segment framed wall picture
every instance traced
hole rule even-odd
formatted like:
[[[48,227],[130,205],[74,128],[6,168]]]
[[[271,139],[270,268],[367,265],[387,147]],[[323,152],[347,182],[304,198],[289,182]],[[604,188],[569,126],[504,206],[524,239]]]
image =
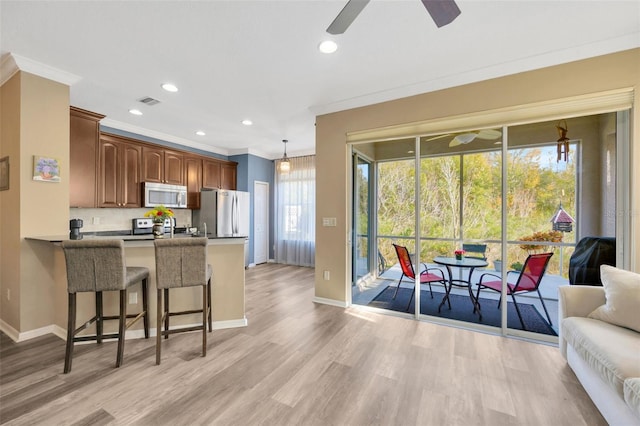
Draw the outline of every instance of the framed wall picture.
[[[52,182],[60,182],[60,168],[58,159],[50,157],[40,156],[34,156],[33,161],[33,180],[37,181]]]
[[[0,191],[7,190],[9,189],[9,157],[7,156],[0,159]]]

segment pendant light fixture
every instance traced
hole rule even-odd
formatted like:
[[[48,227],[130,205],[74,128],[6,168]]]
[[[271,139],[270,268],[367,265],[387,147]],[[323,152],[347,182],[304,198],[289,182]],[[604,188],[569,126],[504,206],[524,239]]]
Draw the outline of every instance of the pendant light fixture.
[[[286,149],[286,144],[289,142],[286,139],[281,141],[284,143],[284,154],[281,160],[280,161],[280,171],[283,172],[289,172],[290,168],[290,162],[287,156]]]

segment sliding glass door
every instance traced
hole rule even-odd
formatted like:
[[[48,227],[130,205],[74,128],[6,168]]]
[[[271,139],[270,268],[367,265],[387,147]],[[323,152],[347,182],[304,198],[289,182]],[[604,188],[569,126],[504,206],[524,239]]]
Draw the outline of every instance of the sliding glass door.
[[[582,240],[590,237],[613,245],[613,259],[605,262],[627,268],[629,260],[628,221],[624,213],[628,209],[629,137],[628,111],[623,111],[515,125],[437,134],[395,140],[373,141],[353,146],[359,152],[367,152],[366,158],[354,155],[353,202],[353,282],[367,284],[354,291],[353,302],[438,322],[451,323],[549,341],[557,339],[558,286],[571,284],[572,272],[581,267],[570,259]],[[414,275],[425,271],[436,276],[424,281],[414,293],[414,281],[402,267],[393,245],[407,247]],[[458,250],[464,250],[464,260],[456,260],[454,254]],[[354,295],[366,289],[367,297],[359,299]]]
[[[352,239],[353,243],[352,260],[353,267],[352,276],[352,285],[366,283],[372,275],[373,253],[371,249],[372,242],[371,217],[372,208],[371,189],[372,183],[371,179],[372,171],[372,164],[362,156],[354,153],[353,160],[353,204],[354,208],[353,221],[353,235]]]

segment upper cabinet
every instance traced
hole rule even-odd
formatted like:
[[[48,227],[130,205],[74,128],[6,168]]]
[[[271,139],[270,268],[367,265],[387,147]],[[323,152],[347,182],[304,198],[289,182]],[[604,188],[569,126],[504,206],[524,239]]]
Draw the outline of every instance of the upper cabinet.
[[[99,141],[98,194],[98,207],[142,207],[141,192],[141,174],[142,146],[123,138],[112,135],[102,134]]]
[[[97,185],[98,141],[100,136],[99,121],[106,116],[70,106],[70,169],[69,173],[70,207],[78,207],[91,208],[96,207],[97,199]]]
[[[220,184],[222,189],[235,190],[237,187],[237,163],[223,163],[221,166],[221,173]]]
[[[237,187],[236,174],[237,176],[237,163],[233,162],[226,162],[221,160],[205,159],[203,162],[203,174],[202,187],[209,189],[224,189],[235,190]]]
[[[143,149],[142,174],[142,182],[153,182],[180,185],[184,185],[183,170],[183,154],[175,151],[167,150],[161,148],[149,147],[145,146]]]
[[[194,155],[184,155],[184,175],[183,177],[184,183],[187,188],[187,208],[192,209],[200,209],[200,190],[202,187],[202,166],[203,162],[202,157]]]
[[[127,207],[142,207],[142,182],[155,182],[187,186],[187,209],[200,209],[200,192],[201,188],[218,189],[237,189],[237,163],[205,156],[189,152],[171,149],[119,135],[100,132],[99,121],[105,116],[71,106],[70,111],[70,170],[69,174],[70,196],[70,207],[81,207],[85,208],[104,207],[118,208]]]
[[[221,167],[221,163],[222,162],[210,159],[204,159],[203,162],[203,174],[202,187],[208,189],[219,189],[220,187]]]

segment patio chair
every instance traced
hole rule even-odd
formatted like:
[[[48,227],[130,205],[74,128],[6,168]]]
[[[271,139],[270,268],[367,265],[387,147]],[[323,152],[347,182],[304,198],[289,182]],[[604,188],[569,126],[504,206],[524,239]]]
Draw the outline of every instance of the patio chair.
[[[415,273],[411,259],[411,257],[406,247],[393,244],[402,270],[402,275],[394,293],[393,299],[395,299],[403,279],[405,277],[415,280]],[[422,263],[424,268],[420,274],[420,284],[428,284],[430,290],[431,298],[433,298],[433,294],[431,284],[435,282],[441,282],[446,289],[446,282],[443,272],[437,268],[427,268],[426,264]],[[406,309],[408,311],[409,307],[414,296],[414,292],[413,291]],[[430,273],[429,271],[433,271],[435,273]],[[451,308],[450,303],[449,304],[449,308]]]
[[[382,275],[388,268],[388,264],[387,266],[386,260],[380,251],[378,249],[378,275]]]
[[[523,266],[522,271],[515,271],[511,270],[507,272],[507,279],[511,273],[518,274],[517,280],[515,284],[507,283],[507,293],[511,296],[523,330],[527,330],[514,295],[531,292],[537,292],[550,325],[552,325],[551,319],[539,290],[539,287],[553,253],[542,253],[540,254],[532,254],[528,256]],[[479,300],[479,296],[481,289],[485,288],[501,293],[502,285],[501,277],[492,273],[485,273],[480,276],[478,284],[478,289],[476,295],[476,300]],[[500,309],[501,297],[498,303]],[[489,281],[489,277],[495,278]]]

